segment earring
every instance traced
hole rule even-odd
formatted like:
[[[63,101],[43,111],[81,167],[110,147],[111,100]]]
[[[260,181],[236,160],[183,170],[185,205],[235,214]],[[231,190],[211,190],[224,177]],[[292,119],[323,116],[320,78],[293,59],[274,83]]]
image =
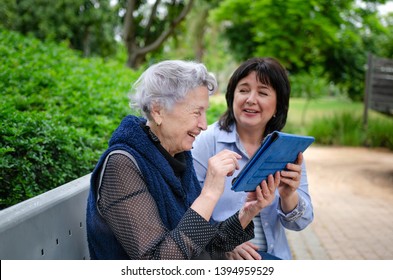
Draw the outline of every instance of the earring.
[[[274,114],[273,117],[274,119],[276,116],[276,114]]]
[[[160,126],[161,124],[162,123],[156,122],[156,126]]]

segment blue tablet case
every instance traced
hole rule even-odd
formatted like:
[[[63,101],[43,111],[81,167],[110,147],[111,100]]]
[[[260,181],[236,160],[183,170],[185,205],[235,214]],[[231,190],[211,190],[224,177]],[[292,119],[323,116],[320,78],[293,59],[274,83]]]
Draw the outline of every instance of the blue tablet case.
[[[283,171],[288,163],[294,163],[296,160],[299,152],[303,152],[314,142],[315,138],[311,136],[305,136],[285,133],[277,131],[275,131],[266,137],[260,148],[256,152],[246,165],[232,182],[232,190],[237,192],[244,191],[255,191],[256,187],[265,179],[267,178],[269,174],[273,174],[277,171]]]

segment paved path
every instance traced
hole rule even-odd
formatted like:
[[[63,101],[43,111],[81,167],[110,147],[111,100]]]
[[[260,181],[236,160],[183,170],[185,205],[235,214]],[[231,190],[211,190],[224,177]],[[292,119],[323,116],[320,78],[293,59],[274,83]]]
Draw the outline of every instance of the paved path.
[[[313,200],[315,219],[309,227],[300,232],[287,232],[294,259],[307,260],[317,259],[322,260],[326,259],[343,260],[372,260],[393,259],[393,152],[363,148],[345,148],[323,147],[314,146],[305,151],[305,157],[311,195]]]

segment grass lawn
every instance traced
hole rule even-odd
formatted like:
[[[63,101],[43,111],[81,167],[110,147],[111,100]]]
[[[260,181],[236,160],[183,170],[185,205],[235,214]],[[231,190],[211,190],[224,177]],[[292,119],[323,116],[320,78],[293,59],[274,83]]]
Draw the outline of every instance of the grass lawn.
[[[327,98],[313,99],[308,102],[304,99],[300,98],[291,98],[286,127],[284,129],[286,132],[303,134],[306,133],[308,127],[316,120],[336,115],[344,113],[348,113],[353,116],[363,119],[364,110],[364,106],[362,102],[355,102],[342,98]],[[208,123],[210,124],[218,119],[219,116],[224,112],[226,107],[225,96],[222,94],[218,94],[210,97],[210,107],[208,111]],[[391,123],[393,122],[393,118],[379,113],[369,109],[368,114],[369,120],[383,120],[384,122]]]
[[[306,99],[298,98],[290,98],[290,105],[288,115],[288,123],[297,126],[303,126],[311,123],[314,119],[332,115],[341,112],[353,112],[362,116],[364,108],[362,102],[355,103],[348,100],[341,99],[327,98],[312,100],[306,104]],[[225,111],[226,104],[224,95],[219,94],[210,97],[210,108],[208,113],[221,113]]]
[[[330,98],[316,99],[308,102],[304,99],[298,98],[292,98],[290,101],[290,105],[288,115],[288,122],[295,125],[302,125],[302,126],[310,124],[315,119],[323,117],[332,116],[337,113],[346,112],[351,112],[362,115],[364,108],[363,104],[359,102],[355,103],[347,100],[343,100]]]

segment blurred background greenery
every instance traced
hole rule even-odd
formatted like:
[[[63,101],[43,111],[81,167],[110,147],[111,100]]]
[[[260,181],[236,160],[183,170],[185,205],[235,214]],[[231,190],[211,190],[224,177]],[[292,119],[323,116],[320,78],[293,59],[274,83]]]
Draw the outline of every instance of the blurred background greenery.
[[[288,122],[284,130],[291,133],[308,134],[316,137],[316,144],[379,147],[393,150],[393,117],[370,111],[367,129],[363,126],[363,104],[367,55],[371,53],[380,57],[393,58],[393,14],[386,9],[393,1],[375,0],[364,1],[354,0],[221,0],[64,0],[60,1],[40,0],[0,0],[0,114],[1,120],[0,137],[0,209],[4,208],[46,191],[91,172],[100,155],[105,148],[112,132],[124,116],[133,112],[128,106],[128,95],[133,81],[151,64],[164,59],[187,59],[201,61],[216,75],[220,86],[219,93],[211,98],[211,105],[208,114],[208,123],[214,122],[225,109],[224,93],[229,76],[240,62],[252,56],[271,56],[277,58],[287,68],[292,86],[292,94]]]

